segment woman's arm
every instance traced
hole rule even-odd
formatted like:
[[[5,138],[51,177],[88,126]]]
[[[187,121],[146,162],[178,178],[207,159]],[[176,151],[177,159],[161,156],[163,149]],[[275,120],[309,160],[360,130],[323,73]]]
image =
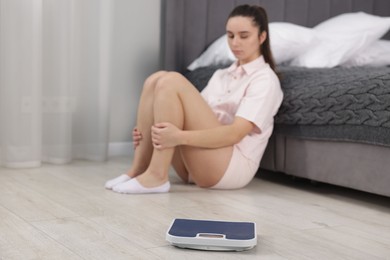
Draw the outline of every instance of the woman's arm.
[[[202,130],[181,130],[169,123],[159,123],[152,127],[152,140],[155,148],[159,149],[163,149],[180,145],[185,145],[204,148],[216,148],[233,145],[237,143],[253,130],[254,124],[246,119],[239,117],[235,117],[233,123],[228,125],[222,125],[214,128]]]

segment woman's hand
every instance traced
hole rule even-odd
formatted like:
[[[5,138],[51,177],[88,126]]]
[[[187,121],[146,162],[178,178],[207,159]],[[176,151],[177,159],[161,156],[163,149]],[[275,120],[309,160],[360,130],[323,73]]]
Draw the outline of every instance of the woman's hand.
[[[134,151],[140,143],[140,142],[142,139],[142,135],[140,131],[138,131],[137,127],[134,127],[132,132],[133,142]]]
[[[151,130],[152,140],[153,146],[158,150],[163,150],[163,149],[175,147],[175,146],[180,145],[180,140],[179,138],[181,130],[171,123],[165,122],[161,123],[158,123],[152,126]]]

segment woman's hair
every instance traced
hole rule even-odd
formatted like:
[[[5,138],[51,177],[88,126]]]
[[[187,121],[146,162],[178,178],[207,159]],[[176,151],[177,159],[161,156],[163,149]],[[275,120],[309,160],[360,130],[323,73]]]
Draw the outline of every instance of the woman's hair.
[[[268,18],[265,9],[259,6],[253,5],[241,5],[236,7],[235,7],[228,17],[228,19],[239,16],[247,17],[252,18],[255,26],[259,28],[259,35],[265,31],[267,35],[266,39],[261,46],[260,50],[262,55],[263,55],[265,60],[275,72],[276,71],[275,64],[271,50],[270,46],[270,42],[268,22]]]

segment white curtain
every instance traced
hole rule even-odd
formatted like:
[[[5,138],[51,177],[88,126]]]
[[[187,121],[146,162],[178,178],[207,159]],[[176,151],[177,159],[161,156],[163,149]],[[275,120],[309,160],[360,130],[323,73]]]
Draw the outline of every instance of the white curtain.
[[[76,158],[96,160],[105,160],[107,156],[109,112],[109,99],[111,12],[111,0],[0,0],[0,166],[11,167],[39,167],[42,162],[59,163],[67,163]]]

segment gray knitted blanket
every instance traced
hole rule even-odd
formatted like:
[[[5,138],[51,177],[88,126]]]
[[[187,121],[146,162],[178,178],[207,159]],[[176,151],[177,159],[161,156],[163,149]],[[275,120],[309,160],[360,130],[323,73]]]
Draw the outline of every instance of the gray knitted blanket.
[[[390,145],[390,67],[373,68],[365,67],[321,69],[291,68],[281,68],[282,76],[281,81],[285,96],[283,103],[275,119],[275,132],[282,134],[308,138],[347,141],[355,141],[383,145]]]
[[[375,68],[369,67],[339,68],[324,68],[312,69],[293,67],[278,67],[281,77],[281,83],[284,94],[284,100],[275,119],[275,133],[302,138],[310,139],[358,142],[390,146],[390,67],[383,67]],[[188,79],[201,91],[217,67],[206,67],[185,74]]]

